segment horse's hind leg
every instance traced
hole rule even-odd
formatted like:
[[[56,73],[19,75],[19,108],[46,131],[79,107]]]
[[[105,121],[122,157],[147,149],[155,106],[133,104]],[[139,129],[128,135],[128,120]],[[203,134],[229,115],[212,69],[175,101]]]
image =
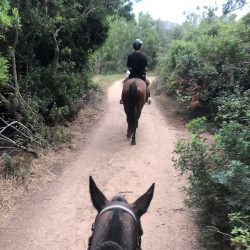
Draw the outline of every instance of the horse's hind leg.
[[[128,125],[127,132],[127,138],[131,138],[133,132],[133,128],[132,130]]]
[[[136,139],[135,141],[136,133],[136,129],[135,127],[134,132],[132,138],[131,145],[136,145]]]

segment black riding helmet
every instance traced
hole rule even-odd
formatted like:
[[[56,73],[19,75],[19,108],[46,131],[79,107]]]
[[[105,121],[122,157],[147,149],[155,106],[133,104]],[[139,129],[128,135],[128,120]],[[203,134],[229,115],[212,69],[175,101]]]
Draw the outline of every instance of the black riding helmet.
[[[143,43],[140,39],[136,39],[133,43],[133,46],[134,50],[138,50],[142,47]]]

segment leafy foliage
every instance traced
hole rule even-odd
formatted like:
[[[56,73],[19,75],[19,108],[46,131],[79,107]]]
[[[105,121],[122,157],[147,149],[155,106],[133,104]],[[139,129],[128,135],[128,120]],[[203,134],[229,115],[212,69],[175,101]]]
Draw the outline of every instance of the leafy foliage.
[[[182,26],[187,30],[182,37],[173,41],[166,55],[160,58],[159,73],[165,84],[166,91],[171,94],[176,94],[179,101],[186,105],[190,110],[197,111],[211,112],[213,115],[217,110],[219,105],[223,98],[233,95],[237,95],[240,99],[244,93],[249,87],[249,79],[250,75],[249,66],[248,40],[246,40],[246,34],[249,34],[249,16],[246,16],[242,21],[238,23],[231,19],[213,17],[212,20],[207,17],[202,19],[199,24],[191,24]]]
[[[134,18],[131,14],[132,0],[98,1],[85,1],[81,0],[59,1],[55,0],[47,1],[38,1],[24,0],[17,4],[14,0],[3,0],[0,5],[0,23],[1,27],[0,34],[0,86],[1,96],[0,111],[2,116],[9,120],[17,119],[36,131],[43,131],[44,125],[53,125],[61,123],[72,117],[77,110],[77,104],[80,99],[87,94],[90,89],[95,89],[95,85],[90,82],[92,71],[91,65],[93,53],[104,43],[108,33],[108,17],[118,15],[128,19]]]
[[[229,217],[230,223],[233,227],[231,233],[233,236],[232,242],[233,246],[235,246],[236,249],[240,249],[243,247],[242,246],[248,250],[250,247],[250,234],[249,229],[250,231],[250,225],[245,222],[248,221],[249,221],[249,216],[243,214],[238,212],[239,213],[233,213],[229,214]]]
[[[4,57],[0,57],[0,85],[8,80],[8,68],[7,61]]]
[[[223,130],[227,130],[224,128],[218,133],[220,140],[211,144],[207,142],[201,133],[204,129],[204,124],[205,118],[198,118],[188,124],[188,128],[192,133],[189,141],[180,140],[177,144],[175,151],[180,157],[174,160],[174,166],[179,169],[183,173],[188,171],[190,173],[188,178],[191,185],[185,189],[189,196],[187,203],[191,207],[195,208],[198,214],[198,220],[201,227],[204,243],[207,249],[228,249],[229,237],[227,236],[231,233],[237,237],[247,237],[247,231],[240,231],[235,228],[236,224],[229,220],[228,215],[240,211],[244,214],[249,214],[250,210],[250,167],[245,160],[238,156],[238,160],[234,160],[231,154],[229,159],[227,156],[234,148],[229,145],[225,149],[225,141],[228,135],[224,135]],[[206,230],[211,227],[218,230]],[[242,249],[245,249],[245,244],[241,244]],[[246,218],[246,223],[249,223],[249,218]],[[218,234],[218,232],[223,232],[223,234]],[[237,239],[234,238],[232,242]]]
[[[21,181],[23,181],[29,174],[29,169],[31,162],[32,158],[23,156],[18,158],[19,159],[9,156],[11,155],[4,154],[3,157],[4,167],[0,173],[0,174],[6,178],[10,177],[13,178],[13,177],[18,180]]]
[[[11,9],[9,1],[5,0],[1,2],[0,7],[0,41],[5,39],[5,36],[4,31],[13,25],[13,23],[18,22],[19,18],[17,9],[15,8]],[[0,86],[7,81],[8,81],[9,77],[8,72],[8,61],[0,52]]]
[[[93,70],[93,54],[104,42],[108,34],[110,17],[116,15],[130,20],[134,17],[131,13],[133,0],[70,0],[66,1],[56,0],[42,1],[24,0],[20,1],[10,0],[0,0],[0,7],[0,127],[5,126],[13,121],[23,125],[36,140],[46,141],[51,145],[66,140],[68,136],[63,133],[61,126],[65,124],[67,120],[71,120],[79,110],[83,102],[93,97],[95,92],[99,88],[92,82]],[[3,177],[15,176],[14,177],[22,176],[29,170],[24,165],[24,161],[16,159],[6,154]],[[25,141],[14,135],[13,130],[6,129],[3,136],[13,139],[13,143],[18,142],[19,149],[26,149]],[[10,153],[15,152],[4,140],[0,147]],[[28,147],[30,153],[36,152]],[[41,143],[36,145],[46,145]]]
[[[149,14],[144,14],[140,13],[137,21],[133,19],[129,21],[123,18],[114,18],[112,17],[109,21],[110,25],[110,29],[107,40],[101,48],[95,55],[95,61],[96,71],[99,73],[123,73],[126,69],[126,62],[128,54],[132,52],[132,43],[136,38],[140,38],[144,44],[142,48],[143,52],[147,55],[148,59],[149,69],[151,70],[155,68],[157,61],[157,54],[162,50],[166,50],[167,43],[169,35],[167,31],[172,30],[173,24],[161,21],[157,21],[153,20]]]
[[[241,8],[248,3],[247,2],[246,0],[227,0],[227,1],[223,6],[223,13],[226,14],[227,14],[237,9]]]
[[[187,204],[197,210],[197,219],[201,228],[205,249],[229,249],[230,247],[238,249],[249,249],[249,226],[250,199],[250,166],[249,162],[250,148],[250,139],[249,135],[250,123],[249,116],[250,112],[249,85],[250,74],[249,61],[249,14],[236,23],[233,16],[216,17],[212,9],[208,9],[200,16],[190,14],[186,23],[177,28],[178,37],[173,39],[167,52],[159,59],[158,70],[166,92],[173,95],[191,111],[204,114],[211,120],[217,123],[217,132],[208,141],[204,135],[206,128],[206,118],[199,117],[190,122],[187,127],[191,133],[189,140],[181,140],[177,143],[175,152],[179,157],[174,160],[174,166],[183,172],[188,172],[190,185],[186,190],[188,194]],[[243,223],[238,222],[242,215]],[[231,5],[234,1],[228,1]]]

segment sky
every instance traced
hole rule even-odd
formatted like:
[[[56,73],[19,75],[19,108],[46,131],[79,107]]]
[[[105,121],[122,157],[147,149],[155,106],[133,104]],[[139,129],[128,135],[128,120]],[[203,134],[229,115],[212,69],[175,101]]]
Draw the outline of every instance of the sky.
[[[161,19],[165,21],[168,21],[181,24],[185,19],[183,12],[187,11],[192,12],[197,12],[196,7],[210,6],[215,7],[217,4],[218,10],[218,15],[222,15],[222,5],[227,0],[169,0],[142,0],[139,2],[134,4],[134,13],[137,14],[142,11],[144,14],[148,13],[155,19]],[[237,15],[242,16],[247,13],[250,9],[250,3],[242,9],[236,12]]]

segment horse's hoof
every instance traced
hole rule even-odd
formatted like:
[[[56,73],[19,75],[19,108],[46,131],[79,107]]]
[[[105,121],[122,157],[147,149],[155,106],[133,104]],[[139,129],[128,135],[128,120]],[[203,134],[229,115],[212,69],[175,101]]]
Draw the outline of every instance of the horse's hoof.
[[[127,134],[127,138],[131,138],[131,135],[129,134]]]
[[[131,141],[131,145],[136,145],[136,142],[135,141]]]

